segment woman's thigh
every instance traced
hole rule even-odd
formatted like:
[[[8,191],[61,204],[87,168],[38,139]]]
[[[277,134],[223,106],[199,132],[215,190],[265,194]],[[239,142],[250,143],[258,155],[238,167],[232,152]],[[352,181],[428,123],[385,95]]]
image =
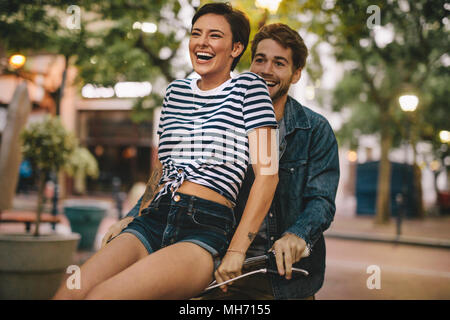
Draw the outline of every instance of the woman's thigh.
[[[84,299],[90,290],[100,283],[112,277],[144,257],[148,256],[148,251],[137,237],[130,233],[123,233],[97,252],[80,267],[81,283],[80,289],[68,289],[66,285],[66,280],[62,283],[60,288],[53,299]]]
[[[121,272],[98,285],[89,293],[87,299],[186,299],[197,295],[211,282],[213,274],[213,260],[210,253],[196,244],[188,242],[181,242],[163,248],[140,260]]]

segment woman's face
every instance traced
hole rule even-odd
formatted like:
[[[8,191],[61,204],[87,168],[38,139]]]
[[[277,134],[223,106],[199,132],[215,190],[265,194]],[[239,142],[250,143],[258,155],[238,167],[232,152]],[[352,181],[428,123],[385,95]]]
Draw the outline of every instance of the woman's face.
[[[213,78],[222,76],[229,78],[232,63],[234,58],[238,56],[242,50],[240,43],[233,44],[233,38],[231,29],[229,23],[223,16],[214,14],[205,14],[198,19],[193,26],[189,44],[189,48],[190,58],[194,69],[202,78],[207,77]]]

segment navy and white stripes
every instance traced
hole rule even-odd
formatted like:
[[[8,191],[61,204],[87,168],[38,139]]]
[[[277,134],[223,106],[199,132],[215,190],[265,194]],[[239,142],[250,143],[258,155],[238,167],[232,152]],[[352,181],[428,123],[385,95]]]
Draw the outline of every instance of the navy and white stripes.
[[[185,179],[186,180],[208,187],[227,198],[234,205],[247,168],[249,163],[249,148],[247,134],[253,129],[266,126],[277,127],[273,106],[264,80],[257,75],[249,72],[245,72],[227,81],[215,89],[203,91],[197,87],[197,79],[189,79],[175,80],[168,86],[163,104],[158,131],[159,139],[158,157],[163,166],[163,174],[159,184],[165,183],[165,186],[157,196],[157,198],[171,190],[175,192]]]

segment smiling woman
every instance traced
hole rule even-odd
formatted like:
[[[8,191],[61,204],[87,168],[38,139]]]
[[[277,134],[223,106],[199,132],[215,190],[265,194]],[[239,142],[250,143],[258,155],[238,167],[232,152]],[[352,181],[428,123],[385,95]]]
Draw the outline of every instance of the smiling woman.
[[[230,10],[230,6],[223,4],[221,7],[215,4],[203,6],[194,16],[192,20],[192,25],[191,36],[189,44],[189,52],[194,69],[202,78],[207,76],[212,88],[225,81],[230,78],[229,70],[233,71],[247,47],[249,39],[250,27],[247,19],[242,12],[235,10]],[[202,80],[198,84],[202,89]]]
[[[230,74],[248,45],[250,29],[247,17],[227,4],[211,3],[200,8],[193,18],[189,48],[190,57],[194,70],[200,75],[200,79],[178,79],[169,84],[164,98],[158,130],[159,139],[158,154],[159,170],[153,173],[146,192],[126,218],[113,225],[104,237],[104,247],[82,266],[81,292],[70,292],[63,285],[55,298],[69,298],[108,299],[186,299],[199,294],[211,281],[214,276],[221,283],[240,274],[245,255],[270,206],[278,180],[278,149],[274,132],[267,132],[277,127],[272,103],[264,80],[254,73],[246,72],[231,79]],[[255,175],[255,180],[244,212],[237,229],[233,209],[247,169],[251,162]]]

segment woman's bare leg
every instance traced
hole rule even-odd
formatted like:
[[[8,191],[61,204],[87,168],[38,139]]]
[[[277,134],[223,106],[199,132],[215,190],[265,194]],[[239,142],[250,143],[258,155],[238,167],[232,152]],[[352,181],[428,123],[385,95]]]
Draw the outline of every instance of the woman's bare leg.
[[[186,299],[198,295],[209,284],[212,279],[213,273],[213,260],[210,253],[196,244],[185,242],[180,242],[157,251],[135,263],[126,269],[96,286],[88,294],[87,299]]]
[[[129,233],[123,233],[116,238],[96,253],[80,267],[81,273],[81,289],[68,289],[66,285],[67,276],[52,299],[84,299],[90,290],[97,285],[120,272],[144,257],[148,256],[148,252],[138,238]]]

